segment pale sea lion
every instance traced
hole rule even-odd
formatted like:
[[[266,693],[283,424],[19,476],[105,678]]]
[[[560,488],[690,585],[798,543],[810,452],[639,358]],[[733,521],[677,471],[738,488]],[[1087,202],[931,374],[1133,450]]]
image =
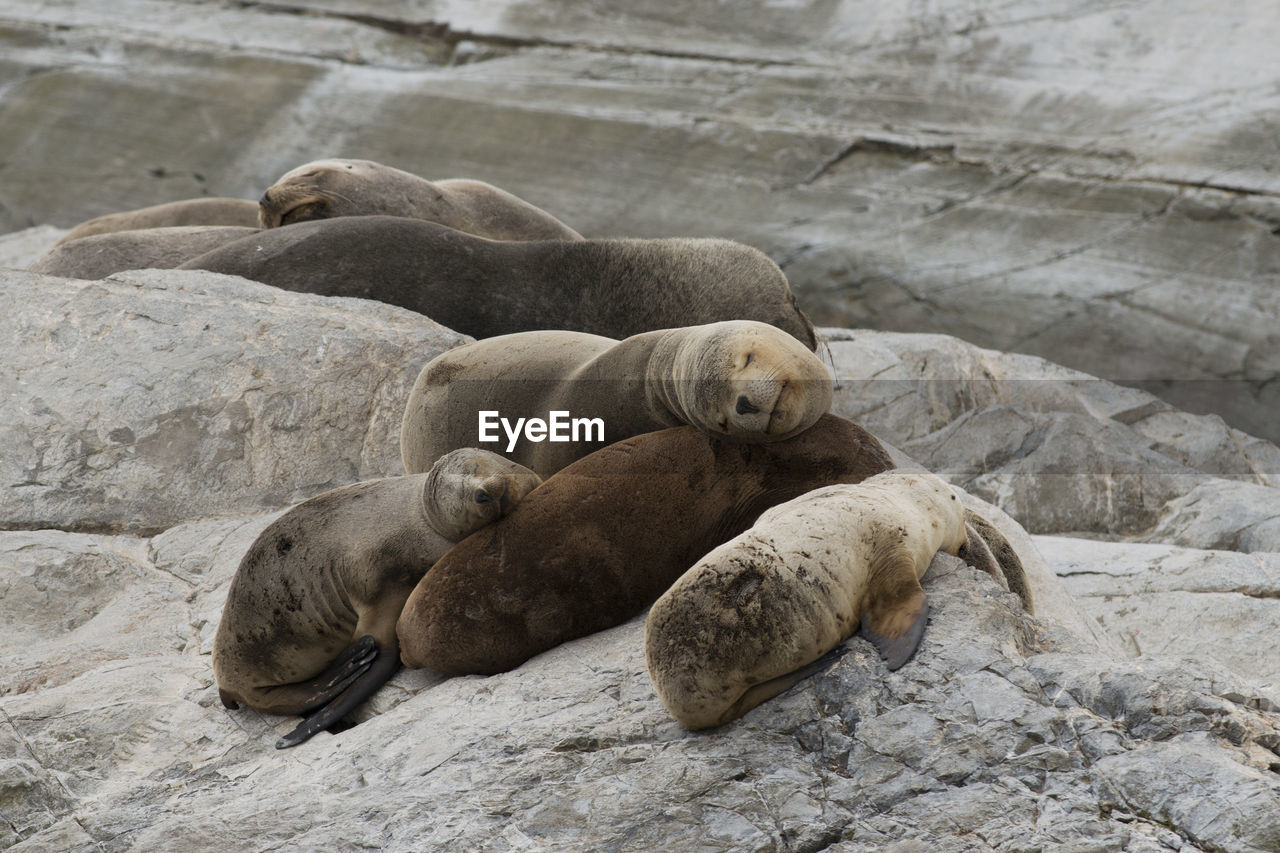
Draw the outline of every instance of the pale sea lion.
[[[268,230],[221,247],[184,263],[182,267],[231,274],[290,290],[371,299],[417,311],[455,330],[479,338],[539,329],[579,331],[621,339],[641,332],[734,319],[758,320],[779,327],[812,349],[817,346],[813,327],[799,309],[783,272],[764,253],[733,241],[713,239],[624,239],[518,242],[488,240],[423,221],[382,215],[321,220]]]
[[[502,672],[562,642],[613,626],[639,613],[709,549],[747,528],[763,510],[825,484],[857,482],[893,467],[886,451],[869,433],[849,421],[827,414],[809,429],[788,440],[767,444],[748,444],[718,440],[688,426],[647,433],[611,445],[577,461],[548,479],[509,515],[460,542],[433,566],[407,599],[397,627],[403,663],[452,674]]]
[[[260,233],[255,227],[205,225],[164,227],[127,230],[92,235],[56,245],[29,266],[30,271],[63,277],[95,281],[117,272],[135,269],[172,269],[191,259],[234,241]]]
[[[467,449],[443,456],[429,473],[357,483],[321,494],[294,507],[266,528],[244,556],[231,583],[214,644],[213,667],[223,704],[234,709],[240,701],[267,713],[311,715],[276,746],[289,747],[334,724],[379,688],[401,666],[395,628],[404,602],[424,573],[457,541],[509,511],[541,482],[534,473],[487,451]]]
[[[426,470],[441,454],[461,446],[486,446],[546,477],[604,445],[638,434],[688,423],[707,433],[750,442],[782,441],[806,429],[831,407],[833,381],[821,359],[794,338],[773,326],[753,321],[734,320],[699,326],[640,333],[622,341],[578,332],[542,331],[500,336],[457,347],[436,357],[421,370],[407,403],[401,431],[402,460],[410,473]],[[508,437],[500,431],[497,445],[479,443],[479,411],[496,411],[513,425],[520,418],[548,419],[550,411],[569,412],[574,419],[598,419],[602,428],[587,441],[587,429],[579,432],[580,441],[518,441],[510,451]]]
[[[818,489],[764,512],[750,529],[706,554],[656,601],[646,619],[646,658],[653,685],[663,704],[685,728],[700,729],[728,723],[812,672],[812,665],[858,629],[879,649],[890,670],[903,666],[917,648],[925,626],[927,605],[919,580],[939,550],[971,560],[987,571],[998,573],[988,545],[966,521],[969,515],[947,483],[926,472],[888,471],[854,485],[837,485]]]
[[[497,187],[477,180],[452,179],[435,182],[370,160],[327,159],[304,164],[285,174],[263,194],[259,203],[259,224],[265,229],[307,221],[348,216],[387,215],[430,221],[467,233],[496,240],[582,240],[582,235],[541,209]]]
[[[255,202],[233,198],[210,197],[176,201],[133,210],[108,214],[88,220],[74,227],[57,242],[60,244],[92,235],[122,231],[179,226],[237,226],[251,228],[258,228],[258,206]]]

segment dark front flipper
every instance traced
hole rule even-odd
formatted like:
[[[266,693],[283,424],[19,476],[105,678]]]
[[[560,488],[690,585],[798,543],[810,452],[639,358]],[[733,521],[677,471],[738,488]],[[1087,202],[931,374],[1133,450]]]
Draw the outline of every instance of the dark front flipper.
[[[845,646],[840,645],[816,660],[794,671],[753,686],[744,692],[740,698],[718,719],[715,725],[722,725],[742,716],[758,705],[781,694],[802,680],[826,670],[848,651]]]
[[[396,673],[401,665],[397,648],[375,649],[373,661],[345,687],[332,701],[315,711],[293,730],[278,741],[275,746],[281,749],[299,744],[321,731],[330,728],[372,695]],[[366,639],[372,641],[372,637],[364,637],[361,641]]]
[[[881,608],[879,613],[872,609],[863,616],[860,634],[876,647],[889,670],[896,670],[905,664],[912,656],[920,643],[927,620],[928,606],[922,589],[919,595],[893,608]],[[905,623],[906,627],[900,634],[897,627]]]
[[[970,510],[966,510],[966,527],[971,533],[975,532],[984,540],[1000,569],[1009,590],[1017,594],[1021,599],[1025,610],[1029,613],[1035,614],[1034,603],[1023,563],[1006,537],[991,522]]]

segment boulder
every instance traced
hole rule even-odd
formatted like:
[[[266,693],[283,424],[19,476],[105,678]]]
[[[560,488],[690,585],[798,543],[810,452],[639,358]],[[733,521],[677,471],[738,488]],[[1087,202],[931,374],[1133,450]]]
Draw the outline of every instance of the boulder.
[[[1275,690],[1280,689],[1280,658],[1267,652],[1280,634],[1280,553],[1254,553],[1186,548],[1163,544],[1102,542],[1065,537],[1036,536],[1034,541],[1075,603],[1098,622],[1119,648],[1131,655],[1193,658],[1251,676]]]
[[[404,402],[422,364],[466,338],[414,313],[363,300],[337,300],[286,292],[244,280],[201,272],[135,271],[92,283],[0,271],[0,339],[15,342],[0,371],[0,384],[12,413],[0,426],[0,483],[0,529],[54,528],[87,532],[156,532],[180,522],[218,515],[275,509],[356,480],[403,473],[397,441]]]

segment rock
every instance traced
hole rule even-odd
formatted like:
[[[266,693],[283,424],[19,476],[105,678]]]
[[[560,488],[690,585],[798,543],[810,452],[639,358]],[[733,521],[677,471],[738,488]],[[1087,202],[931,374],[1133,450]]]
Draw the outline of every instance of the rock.
[[[397,438],[404,402],[422,363],[467,339],[411,312],[361,300],[335,300],[293,293],[214,274],[138,271],[94,283],[48,278],[26,273],[0,273],[0,338],[20,343],[0,369],[0,383],[13,415],[0,426],[0,444],[13,450],[0,456],[0,528],[50,527],[88,532],[157,531],[181,522],[215,515],[273,510],[354,480],[402,473]]]
[[[24,269],[51,248],[60,238],[66,234],[68,230],[46,225],[33,227],[0,236],[0,269]]]
[[[1280,658],[1259,651],[1269,649],[1280,634],[1280,553],[1245,554],[1227,551],[1201,550],[1165,545],[1089,541],[1064,537],[1034,537],[1039,553],[1046,554],[1053,569],[1072,599],[1110,634],[1117,646],[1133,655],[1197,658],[1269,684],[1273,690],[1280,690]]]
[[[207,194],[254,198],[287,169],[321,156],[364,156],[434,178],[478,177],[513,191],[590,236],[722,236],[756,245],[784,266],[805,308],[822,324],[950,333],[988,347],[1034,353],[1105,378],[1144,385],[1191,412],[1211,411],[1252,434],[1280,441],[1277,339],[1280,177],[1273,164],[1278,72],[1270,61],[1280,23],[1248,4],[1224,9],[1201,0],[1140,0],[1117,10],[1080,5],[1048,13],[1032,0],[991,8],[957,0],[888,9],[860,0],[752,0],[727,17],[719,4],[571,3],[506,0],[482,4],[305,0],[287,5],[203,3],[198,17],[183,0],[123,0],[107,9],[95,0],[11,0],[0,40],[12,84],[0,92],[0,147],[7,152],[0,189],[0,231],[42,221],[67,226],[99,214]],[[106,115],[87,146],[80,127]]]
[[[1280,496],[1277,489],[1245,483],[1212,480],[1199,484],[1169,504],[1158,526],[1148,537],[1151,541],[1168,542],[1192,547],[1257,552],[1261,551],[1280,552]]]
[[[1130,537],[1206,549],[1280,550],[1280,447],[1226,426],[1218,416],[1183,413],[1141,390],[1122,387],[1033,357],[986,350],[947,336],[823,329],[838,385],[832,410],[857,421],[923,465],[1009,513],[1034,533],[1083,533],[1091,536]]]

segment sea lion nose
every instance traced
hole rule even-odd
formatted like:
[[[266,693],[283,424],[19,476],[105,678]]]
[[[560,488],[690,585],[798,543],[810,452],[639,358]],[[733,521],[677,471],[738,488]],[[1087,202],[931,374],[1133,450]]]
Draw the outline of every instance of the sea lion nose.
[[[269,196],[270,191],[268,188],[261,197],[259,201],[259,205],[265,208],[270,207],[271,203],[270,194]]]
[[[759,413],[761,410],[752,404],[746,396],[742,395],[738,399],[736,403],[735,410],[738,414],[742,415]]]
[[[474,497],[475,502],[482,504],[494,501],[492,497],[483,487],[475,492]]]

